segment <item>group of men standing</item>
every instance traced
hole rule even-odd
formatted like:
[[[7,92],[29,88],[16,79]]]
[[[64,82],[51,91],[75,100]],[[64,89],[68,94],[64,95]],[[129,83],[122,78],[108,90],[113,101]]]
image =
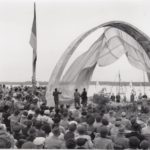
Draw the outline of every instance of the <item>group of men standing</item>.
[[[129,99],[131,103],[133,103],[138,100],[147,99],[147,96],[145,92],[143,96],[142,93],[139,93],[138,97],[136,97],[136,92],[134,91],[132,91],[130,95],[130,99]],[[110,97],[111,101],[119,103],[121,102],[121,98],[120,94],[118,94],[115,96],[112,92],[112,95]],[[123,102],[126,102],[126,98],[127,100],[126,95],[124,95],[123,99],[122,97]]]
[[[82,104],[85,108],[87,104],[87,92],[85,88],[84,88],[82,93],[80,94],[78,91],[78,89],[75,89],[74,96],[74,101],[75,107],[80,107],[81,105]],[[81,97],[82,101],[80,103],[80,99]]]
[[[78,89],[75,89],[74,96],[74,102],[75,108],[80,107],[82,103],[83,106],[86,106],[87,104],[87,92],[85,88],[84,88],[81,94],[78,92]],[[53,93],[54,100],[55,106],[55,108],[58,108],[59,104],[59,95],[63,93],[59,91],[58,91],[56,87]],[[81,98],[81,102],[80,100]]]
[[[120,102],[120,98],[121,100],[120,94],[117,94],[116,97],[113,93],[110,98],[113,102],[121,103]]]

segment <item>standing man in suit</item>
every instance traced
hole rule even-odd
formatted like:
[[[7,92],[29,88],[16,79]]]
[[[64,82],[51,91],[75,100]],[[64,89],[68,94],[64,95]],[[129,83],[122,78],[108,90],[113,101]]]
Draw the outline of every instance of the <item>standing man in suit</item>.
[[[53,95],[55,104],[55,108],[58,108],[59,104],[59,95],[61,94],[63,94],[56,89],[58,88],[55,88],[55,92],[54,90]]]
[[[85,106],[86,108],[87,104],[87,92],[85,88],[84,87],[82,94],[81,93],[82,102],[81,102],[83,106]]]

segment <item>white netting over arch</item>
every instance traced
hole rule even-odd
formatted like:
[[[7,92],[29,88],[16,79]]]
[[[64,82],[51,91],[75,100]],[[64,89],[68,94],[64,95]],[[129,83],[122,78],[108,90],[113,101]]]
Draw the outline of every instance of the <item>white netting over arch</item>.
[[[148,54],[149,46],[148,48],[149,44],[145,39],[145,35],[144,38],[141,38],[139,32],[136,31],[138,30],[132,30],[134,32],[129,32],[131,29],[129,28],[130,30],[126,30],[126,26],[122,28],[114,26],[108,26],[105,30],[103,34],[92,44],[88,51],[85,52],[81,55],[71,64],[69,69],[66,72],[62,78],[62,80],[60,80],[61,74],[60,72],[56,74],[53,78],[52,76],[53,81],[57,79],[58,80],[54,82],[53,83],[51,79],[50,81],[47,92],[47,96],[48,104],[53,105],[52,92],[52,91],[55,87],[63,89],[62,90],[62,99],[72,99],[73,97],[73,93],[75,88],[78,88],[80,91],[84,88],[88,88],[92,75],[96,65],[102,66],[106,66],[112,64],[124,54],[126,54],[127,57],[131,65],[132,65],[137,68],[147,72],[150,72],[150,60]],[[70,57],[77,46],[76,44],[78,44],[86,37],[88,32],[76,39],[75,43],[74,43],[70,47],[70,52],[68,48],[68,54],[63,55],[62,59],[58,65],[61,65],[57,67],[56,66],[56,70],[59,69],[63,70],[66,64],[64,64],[63,60],[64,58],[67,63],[69,57]],[[94,32],[96,28],[93,28]],[[144,43],[146,47],[144,48]],[[64,67],[59,67],[62,65]],[[51,95],[51,99],[49,98]],[[65,83],[63,84],[60,83]]]

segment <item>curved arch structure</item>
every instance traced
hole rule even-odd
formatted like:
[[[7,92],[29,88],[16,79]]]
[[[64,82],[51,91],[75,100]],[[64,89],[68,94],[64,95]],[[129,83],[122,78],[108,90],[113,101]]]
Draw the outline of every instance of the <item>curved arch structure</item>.
[[[109,65],[117,60],[122,54],[126,54],[127,57],[131,65],[148,72],[148,79],[150,79],[150,38],[145,34],[141,31],[135,27],[127,23],[119,21],[112,21],[100,25],[93,28],[81,35],[76,39],[72,42],[62,55],[55,67],[50,78],[47,88],[46,96],[47,102],[49,106],[54,106],[52,94],[54,88],[61,88],[62,92],[62,99],[71,99],[73,96],[74,89],[77,88],[80,90],[83,88],[88,88],[89,83],[96,65],[103,66]],[[66,72],[64,76],[62,77],[63,72],[67,63],[74,52],[83,40],[92,33],[97,30],[105,27],[105,31],[103,33],[91,46],[88,51],[82,54],[72,63],[70,67]]]

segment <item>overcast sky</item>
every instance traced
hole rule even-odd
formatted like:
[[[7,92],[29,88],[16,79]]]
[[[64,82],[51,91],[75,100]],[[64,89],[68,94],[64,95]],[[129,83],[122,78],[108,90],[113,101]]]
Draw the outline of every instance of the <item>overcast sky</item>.
[[[82,33],[98,25],[108,21],[119,20],[128,22],[132,24],[150,36],[150,0],[78,0],[36,0],[37,26],[38,53],[37,66],[37,80],[44,81],[48,81],[55,65],[64,51],[74,39]],[[32,49],[29,43],[30,36],[33,19],[33,0],[0,0],[0,72],[0,81],[27,81],[31,80],[32,72]],[[125,56],[124,56],[112,65],[103,68],[97,67],[94,72],[92,80],[114,81],[119,70],[120,70],[122,80],[127,81],[143,81],[143,75],[142,71],[138,70],[130,65],[127,60]],[[79,55],[88,49],[90,45],[102,32],[103,31],[98,31],[92,36],[88,39],[77,49],[70,62],[72,61]]]

